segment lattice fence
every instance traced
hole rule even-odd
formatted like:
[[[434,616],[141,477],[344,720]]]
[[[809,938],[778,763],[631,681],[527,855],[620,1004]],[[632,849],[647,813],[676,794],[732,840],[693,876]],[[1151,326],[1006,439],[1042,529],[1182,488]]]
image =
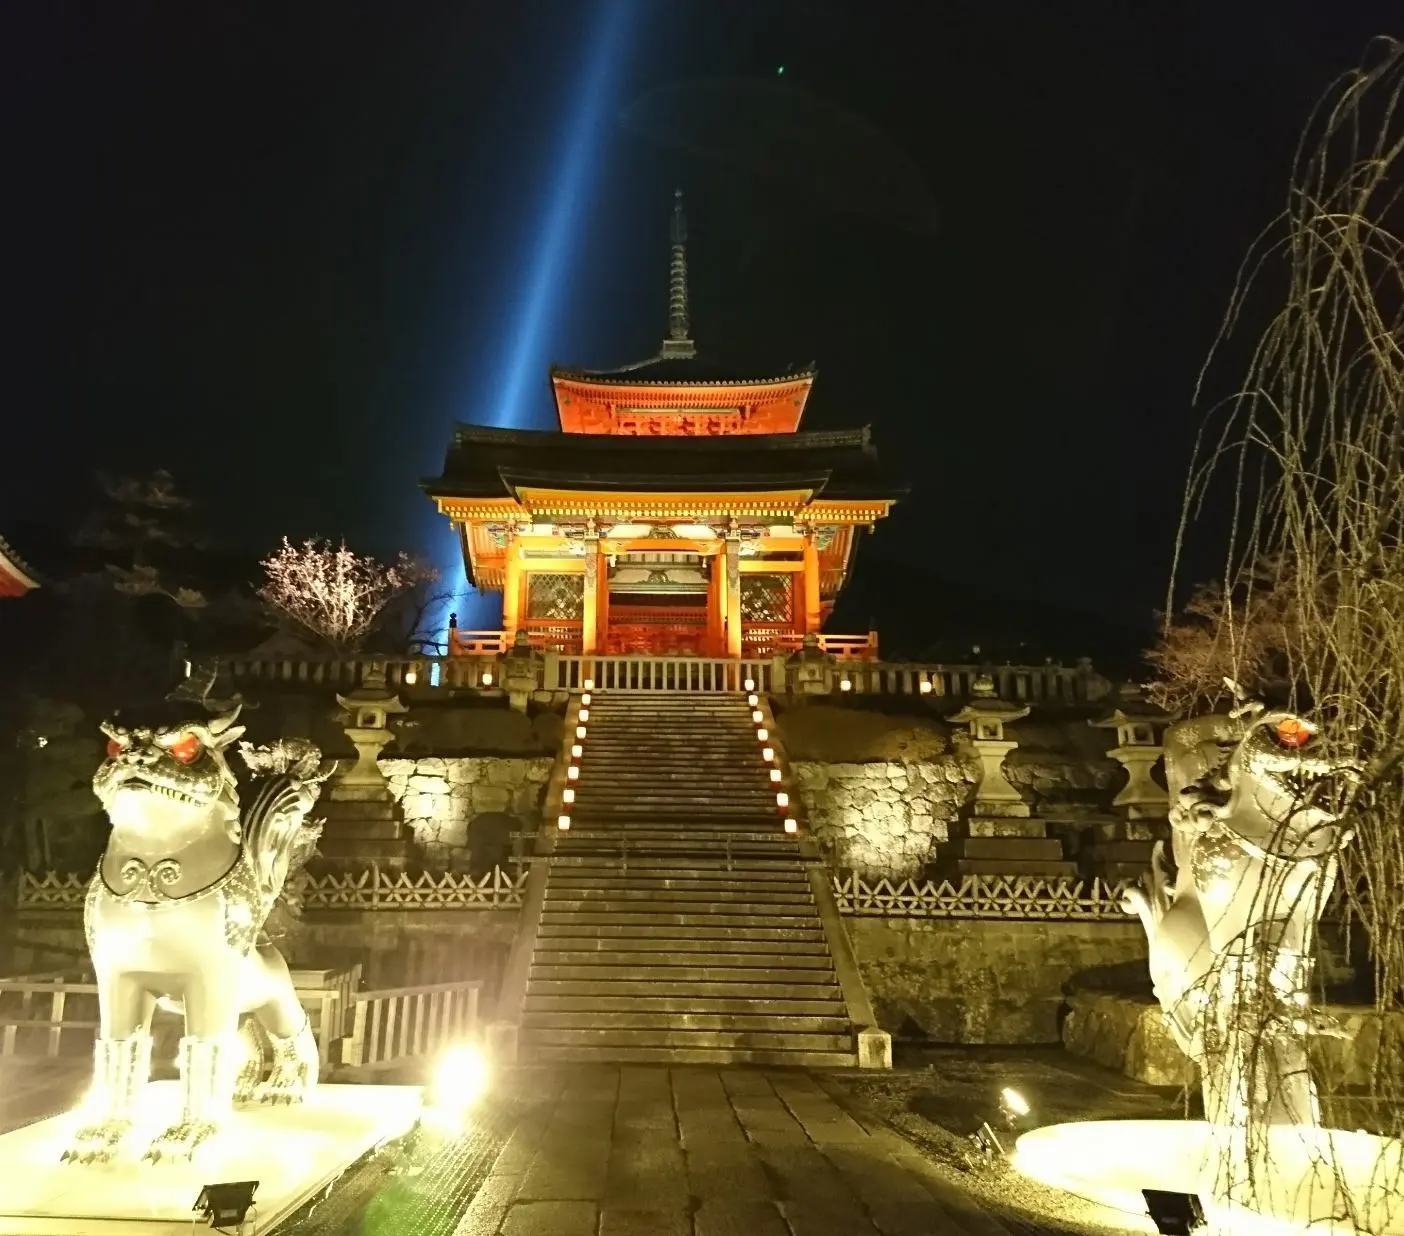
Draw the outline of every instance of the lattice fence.
[[[306,877],[301,896],[304,911],[359,909],[489,909],[521,907],[526,874],[515,875],[499,867],[478,878],[468,874],[391,872],[374,866],[366,869]],[[24,872],[17,888],[18,909],[81,910],[90,878],[75,874]]]
[[[862,916],[954,918],[1016,920],[1129,921],[1119,902],[1128,882],[1109,883],[1102,880],[1053,880],[1024,876],[1001,877],[969,876],[959,882],[881,878],[870,881],[853,872],[833,877],[835,894],[841,913]]]

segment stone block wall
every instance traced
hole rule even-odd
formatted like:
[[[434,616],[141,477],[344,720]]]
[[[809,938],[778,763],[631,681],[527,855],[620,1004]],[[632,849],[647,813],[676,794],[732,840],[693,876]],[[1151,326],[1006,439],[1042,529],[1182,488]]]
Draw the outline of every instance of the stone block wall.
[[[934,856],[936,844],[946,840],[962,806],[972,795],[976,774],[974,765],[952,756],[921,762],[823,763],[797,760],[792,766],[810,829],[833,866],[854,869],[865,875],[894,876],[917,875]]]
[[[1074,975],[1091,968],[1145,959],[1147,942],[1139,922],[1066,922],[867,917],[844,918],[880,1024],[900,1040],[948,1044],[1057,1044],[1066,1007],[1064,987]]]
[[[379,763],[429,866],[449,871],[493,864],[513,830],[535,828],[554,760],[550,757],[515,758],[495,757],[460,757],[382,758]]]

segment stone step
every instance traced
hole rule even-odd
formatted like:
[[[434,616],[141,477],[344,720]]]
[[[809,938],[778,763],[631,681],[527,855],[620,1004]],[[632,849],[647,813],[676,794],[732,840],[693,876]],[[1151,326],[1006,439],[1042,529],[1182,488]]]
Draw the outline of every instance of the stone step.
[[[738,854],[752,855],[774,848],[778,854],[795,848],[794,836],[785,834],[777,822],[771,831],[656,829],[641,824],[632,829],[599,827],[577,831],[573,823],[571,833],[557,839],[558,848],[563,847],[569,852],[578,852],[584,849],[646,848],[655,853],[723,853],[727,848]]]
[[[741,941],[774,942],[811,941],[822,944],[826,943],[822,927],[817,923],[812,927],[736,928],[687,928],[686,936],[699,945],[718,941],[726,943]],[[628,940],[632,948],[637,941],[657,939],[677,940],[676,930],[668,926],[613,924],[599,924],[591,927],[592,938],[599,940],[602,948],[611,940]],[[581,939],[576,924],[540,925],[538,939]]]
[[[608,1047],[531,1044],[528,1057],[535,1063],[598,1063],[688,1065],[748,1065],[775,1068],[835,1069],[856,1067],[856,1056],[852,1050],[844,1051],[783,1050],[779,1051],[733,1048]]]
[[[575,805],[578,811],[588,808],[595,814],[614,813],[627,817],[658,811],[673,814],[684,812],[711,817],[728,817],[777,811],[775,793],[767,786],[759,786],[743,792],[736,790],[712,793],[702,790],[669,794],[651,793],[634,796],[622,794],[616,789],[603,789],[593,792],[583,787],[577,790]]]
[[[794,986],[805,984],[831,985],[836,982],[833,971],[801,967],[790,967],[778,962],[771,967],[708,967],[704,965],[662,967],[654,968],[650,962],[649,969],[658,979],[680,984],[714,983],[727,981]],[[613,965],[602,964],[592,965],[584,973],[579,964],[550,965],[533,963],[530,973],[530,983],[569,979],[620,980],[638,980],[639,974],[638,963]]]
[[[621,927],[652,926],[678,928],[705,927],[810,927],[817,921],[813,911],[806,913],[770,912],[758,915],[754,914],[713,912],[700,908],[696,911],[643,908],[637,903],[628,903],[625,908],[606,908],[610,903],[591,901],[573,903],[594,907],[590,909],[561,909],[559,902],[549,909],[543,908],[541,925],[568,925],[593,928],[602,924]]]
[[[563,1012],[538,1010],[528,1004],[523,1023],[525,1030],[619,1031],[755,1033],[790,1035],[794,1034],[848,1036],[852,1027],[845,1017],[766,1013],[653,1012],[638,1010],[616,1011],[588,1010]]]
[[[742,889],[709,890],[695,887],[671,888],[636,888],[629,884],[621,885],[598,885],[589,891],[593,895],[608,894],[609,900],[616,903],[631,902],[671,903],[678,901],[695,901],[715,905],[741,902],[750,904],[814,906],[813,898],[807,885],[773,891]],[[546,892],[546,904],[579,900],[581,891],[578,886],[560,887],[551,879]]]
[[[826,953],[817,954],[803,951],[805,945],[781,945],[758,953],[746,952],[729,948],[725,951],[633,951],[623,947],[575,951],[557,947],[559,940],[545,938],[538,943],[533,956],[532,969],[574,966],[594,968],[645,967],[656,974],[681,969],[690,971],[699,968],[741,970],[782,968],[786,970],[832,972],[832,962]]]
[[[937,864],[941,878],[956,880],[964,877],[977,875],[997,877],[1006,876],[1033,876],[1051,879],[1078,879],[1078,870],[1076,864],[1070,861],[1047,861],[1028,859],[977,859],[955,858],[941,861]]]
[[[827,945],[821,934],[815,939],[693,938],[682,936],[665,928],[659,934],[645,933],[600,938],[576,934],[543,934],[538,936],[535,955],[539,959],[558,965],[560,953],[580,953],[608,959],[624,955],[665,953],[677,955],[677,962],[685,955],[704,954],[710,956],[724,955],[719,951],[724,947],[726,956],[790,959],[802,956],[818,956],[828,965]],[[653,958],[648,965],[675,964],[661,958]]]
[[[780,855],[779,861],[768,857],[707,857],[689,858],[683,862],[671,855],[631,855],[626,859],[596,856],[554,854],[548,859],[553,875],[558,868],[580,874],[599,872],[647,872],[651,877],[668,878],[700,877],[710,879],[728,877],[743,879],[753,873],[771,879],[807,878],[803,868],[793,865],[793,856],[787,851]]]
[[[523,1027],[522,1041],[545,1046],[645,1047],[684,1049],[712,1049],[737,1048],[754,1050],[840,1052],[851,1049],[852,1039],[850,1034],[793,1034],[762,1031],[660,1030],[597,1029],[579,1028],[562,1029]]]
[[[719,1015],[845,1018],[841,996],[836,993],[829,999],[806,998],[794,999],[763,997],[716,997],[693,994],[690,987],[688,996],[671,997],[659,996],[563,995],[527,993],[525,1009],[528,1016],[557,1013],[575,1016],[583,1012],[598,1013],[662,1013],[700,1015]]]
[[[741,878],[707,878],[696,875],[669,877],[655,877],[645,869],[643,873],[637,871],[589,872],[580,875],[573,868],[555,868],[549,876],[548,896],[575,889],[595,891],[624,887],[642,892],[650,890],[665,890],[675,892],[692,892],[704,900],[719,894],[789,893],[807,897],[811,895],[809,882],[803,873],[789,876],[758,874]]]
[[[843,1002],[837,982],[751,981],[718,979],[680,981],[674,976],[646,979],[635,976],[620,980],[602,979],[592,972],[590,977],[571,976],[564,979],[547,979],[532,975],[527,988],[527,1000],[547,997],[576,1000],[605,1001],[611,1000],[758,1001]]]
[[[332,816],[325,819],[322,837],[323,842],[330,839],[349,840],[389,840],[410,839],[410,831],[403,822],[393,819],[371,820],[360,819],[350,820]]]

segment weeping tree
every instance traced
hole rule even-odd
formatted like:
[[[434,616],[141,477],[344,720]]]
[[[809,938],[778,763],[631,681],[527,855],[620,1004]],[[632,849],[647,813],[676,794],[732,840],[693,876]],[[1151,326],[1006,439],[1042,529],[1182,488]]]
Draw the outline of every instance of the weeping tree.
[[[1176,571],[1205,510],[1227,507],[1231,514],[1222,578],[1193,592],[1187,617],[1169,624],[1152,658],[1163,675],[1161,698],[1183,709],[1216,703],[1229,676],[1254,694],[1274,686],[1290,705],[1321,717],[1327,743],[1365,763],[1368,792],[1355,801],[1350,820],[1355,838],[1342,855],[1342,888],[1352,920],[1368,945],[1382,1043],[1372,1070],[1372,1101],[1361,1111],[1328,1113],[1392,1137],[1401,1133],[1401,1078],[1383,1044],[1392,1015],[1404,1014],[1404,665],[1404,200],[1404,45],[1380,40],[1362,67],[1337,80],[1314,112],[1298,147],[1285,211],[1252,247],[1239,273],[1222,332],[1200,379],[1200,396],[1248,338],[1247,377],[1206,415],[1193,455],[1176,549]],[[1268,318],[1260,335],[1249,327]]]

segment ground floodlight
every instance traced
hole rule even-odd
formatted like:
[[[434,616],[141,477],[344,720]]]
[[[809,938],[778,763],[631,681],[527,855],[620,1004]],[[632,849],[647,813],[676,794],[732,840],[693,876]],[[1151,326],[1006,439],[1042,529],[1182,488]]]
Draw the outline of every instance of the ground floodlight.
[[[461,1044],[449,1048],[436,1062],[429,1091],[429,1099],[434,1108],[445,1111],[460,1112],[472,1105],[487,1091],[492,1076],[486,1055],[481,1049],[470,1044]]]
[[[227,1228],[242,1225],[252,1205],[255,1193],[259,1185],[259,1181],[240,1181],[204,1185],[192,1209],[206,1220],[211,1228]]]
[[[1147,1210],[1160,1236],[1191,1236],[1205,1227],[1205,1214],[1198,1196],[1194,1194],[1154,1189],[1143,1189]]]

